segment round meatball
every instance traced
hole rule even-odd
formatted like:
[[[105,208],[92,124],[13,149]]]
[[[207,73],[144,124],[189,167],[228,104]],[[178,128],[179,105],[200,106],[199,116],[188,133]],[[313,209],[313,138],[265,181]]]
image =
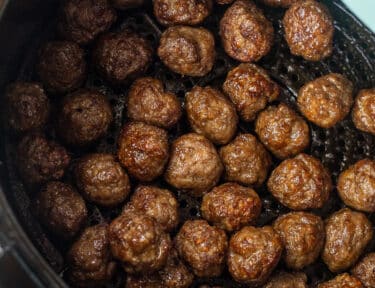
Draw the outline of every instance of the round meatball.
[[[190,265],[195,275],[199,277],[217,277],[223,272],[224,265],[228,243],[227,242],[227,237],[224,231],[218,228],[211,226],[204,220],[187,220],[181,228],[176,237],[176,247],[180,256]]]
[[[370,89],[364,89],[360,91],[355,100],[353,109],[352,114],[352,118],[356,128],[362,131],[370,133],[375,135],[375,88]]]
[[[37,67],[37,71],[44,87],[50,92],[53,93],[62,94],[79,88],[82,84],[86,77],[86,70],[87,70],[84,52],[76,43],[67,41],[55,41],[53,42],[49,42],[42,47],[40,51],[39,60]]]
[[[161,279],[158,274],[146,274],[136,275],[128,274],[126,278],[126,281],[125,288],[157,288],[164,287]]]
[[[164,64],[175,73],[190,76],[203,76],[210,72],[213,66],[215,59],[215,47],[214,38],[211,32],[204,28],[197,28],[186,26],[178,26],[174,27],[170,27],[163,32],[158,49],[158,55]]]
[[[287,266],[292,269],[299,270],[315,262],[318,258],[323,247],[325,235],[324,224],[321,218],[311,213],[303,212],[291,212],[277,218],[273,225],[274,228],[281,238],[285,247],[284,260]]]
[[[242,120],[247,122],[255,120],[257,113],[264,109],[268,103],[277,99],[279,95],[279,87],[268,75],[264,69],[254,64],[241,64],[229,72],[223,86],[224,92],[228,95],[235,106]]]
[[[80,194],[70,185],[60,182],[48,182],[41,190],[36,197],[35,206],[36,214],[44,226],[53,233],[65,239],[70,239],[81,229],[87,218],[87,209],[84,201]]]
[[[267,283],[263,288],[308,288],[307,282],[307,278],[306,274],[301,272],[291,273],[283,272],[279,272],[271,277],[269,281]]]
[[[135,178],[141,181],[152,181],[163,173],[166,163],[167,165],[169,148],[168,141],[168,136],[166,131],[160,128],[139,122],[132,122],[125,125],[122,130],[118,140],[118,157],[123,166],[127,169],[128,173]]]
[[[303,210],[321,208],[325,203],[327,201],[332,190],[332,182],[330,174],[328,171],[316,157],[301,153],[295,157],[285,160],[272,172],[267,184],[268,189],[277,200],[287,207],[293,210]]]
[[[203,88],[196,85],[191,91],[186,94],[185,103],[188,119],[193,130],[197,133],[203,135],[216,144],[227,144],[233,137],[237,131],[238,118],[236,111],[231,102],[227,100],[221,92],[208,86]]]
[[[131,8],[133,8],[138,7],[143,5],[145,1],[143,0],[111,0],[112,5],[117,9],[124,10]]]
[[[94,142],[106,134],[113,118],[111,106],[109,102],[106,98],[100,91],[93,89],[81,89],[66,96],[62,102],[58,117],[58,132],[62,140],[69,145],[76,146],[84,146]]]
[[[366,247],[373,237],[373,229],[371,223],[363,213],[353,211],[347,208],[344,208],[333,214],[326,220],[325,231],[326,229],[326,240],[322,255],[323,260],[331,271],[336,273],[350,268],[358,259]]]
[[[303,151],[310,144],[310,134],[309,127],[305,121],[291,108],[282,103],[277,106],[270,106],[259,114],[256,121],[255,131],[257,134],[261,142],[278,158],[283,159],[294,156]]]
[[[334,29],[333,20],[327,8],[322,3],[312,0],[305,1],[298,1],[291,6],[284,15],[283,23],[285,32],[285,38],[293,55],[301,56],[305,59],[311,61],[319,61],[331,55],[333,48],[333,39]]]
[[[226,183],[216,187],[204,196],[201,207],[202,216],[208,221],[216,226],[229,232],[240,229],[243,226],[250,224],[254,224],[260,214],[262,205],[259,196],[253,189],[245,187],[235,183]]]
[[[347,273],[345,273],[337,276],[331,280],[325,282],[318,285],[317,288],[361,288],[363,287],[361,283],[356,277],[352,276]]]
[[[171,148],[170,160],[165,175],[165,180],[171,185],[178,189],[187,190],[194,196],[201,196],[217,184],[223,171],[223,166],[216,150],[212,143],[203,136],[193,133],[185,134],[174,141]]]
[[[128,94],[127,101],[127,114],[129,118],[135,121],[140,121],[152,125],[167,129],[173,127],[177,123],[180,118],[182,113],[181,105],[175,94],[165,91],[162,82],[154,78],[146,77],[137,79],[132,85]]]
[[[225,169],[225,177],[227,181],[239,182],[245,185],[249,185],[260,186],[266,179],[271,163],[271,158],[269,154],[260,142],[252,134],[240,134],[231,142],[220,149],[220,153]]]
[[[299,1],[304,1],[302,0],[262,0],[263,3],[269,6],[276,7],[281,7],[286,8]]]
[[[228,262],[228,269],[233,278],[238,282],[256,286],[263,284],[268,277],[277,265],[282,254],[283,248],[281,239],[271,226],[266,226],[259,228],[248,226],[243,228],[232,236],[229,243]]]
[[[375,252],[366,255],[362,260],[357,263],[351,271],[351,273],[361,281],[366,288],[374,288],[375,286]]]
[[[222,44],[225,51],[230,57],[242,62],[250,62],[257,61],[267,54],[270,50],[273,42],[274,30],[271,22],[267,20],[262,11],[256,6],[254,2],[245,0],[237,0],[228,8],[220,22],[220,35],[222,40]]]
[[[329,128],[334,126],[334,125],[342,120],[349,114],[353,101],[352,92],[353,94],[353,86],[351,82],[341,74],[330,73],[305,84],[300,90],[298,94],[297,104],[300,110],[308,120],[323,128]]]

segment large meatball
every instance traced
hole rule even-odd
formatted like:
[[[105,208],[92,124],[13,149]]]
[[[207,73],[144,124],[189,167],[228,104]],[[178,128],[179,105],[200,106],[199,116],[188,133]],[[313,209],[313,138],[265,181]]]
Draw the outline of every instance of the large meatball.
[[[286,8],[299,1],[304,1],[302,0],[262,0],[263,3],[269,6],[276,7],[281,7]]]
[[[291,108],[282,103],[277,106],[270,106],[259,114],[256,121],[255,131],[263,144],[278,158],[283,159],[294,156],[301,152],[309,145],[310,141],[309,127],[305,121]]]
[[[302,56],[304,59],[312,61],[319,61],[331,55],[333,48],[333,39],[334,29],[333,20],[326,6],[314,0],[308,0],[306,1],[298,1],[291,6],[284,15],[283,23],[285,32],[285,38],[289,46],[291,53],[298,56]]]
[[[303,212],[291,212],[277,218],[273,225],[274,228],[281,238],[285,246],[284,259],[287,266],[292,269],[299,270],[311,264],[317,260],[324,245],[325,231],[323,222],[321,218],[311,213]]]
[[[145,0],[110,0],[112,4],[116,9],[125,10],[131,8],[139,7],[140,6],[144,4]]]
[[[215,277],[221,275],[224,267],[228,243],[227,242],[227,237],[224,231],[218,228],[211,226],[204,220],[187,220],[181,228],[176,237],[176,247],[180,255],[191,267],[195,275],[199,277]]]
[[[356,277],[352,276],[347,273],[343,273],[345,274],[341,274],[330,280],[325,282],[318,285],[317,288],[363,288],[362,284],[361,283]]]
[[[125,125],[122,130],[118,140],[118,156],[121,163],[133,177],[141,181],[152,181],[163,173],[166,163],[167,165],[169,148],[167,132],[160,128],[139,122],[132,122]]]
[[[164,31],[161,37],[158,49],[158,55],[164,64],[175,73],[190,76],[203,76],[210,72],[213,66],[215,58],[215,47],[214,38],[211,32],[204,28],[197,28],[186,26],[177,26],[175,27],[171,27]]]
[[[239,282],[255,286],[263,284],[268,277],[277,265],[282,254],[283,248],[281,239],[271,226],[266,226],[259,228],[248,226],[243,228],[232,236],[229,243],[228,262],[228,268],[230,273],[235,280]]]
[[[370,89],[364,89],[360,91],[355,100],[353,109],[352,114],[352,118],[356,128],[362,131],[370,133],[375,135],[375,88]]]
[[[333,214],[327,219],[325,228],[326,232],[326,239],[324,249],[322,254],[322,258],[332,272],[339,272],[350,268],[358,259],[366,247],[373,237],[373,229],[371,223],[363,213],[353,211],[347,208],[344,208]]]
[[[210,192],[204,195],[201,207],[202,216],[211,223],[220,228],[230,232],[235,230],[239,230],[242,226],[254,224],[260,214],[262,205],[259,196],[253,189],[242,186],[235,183],[226,183],[212,189]]]
[[[301,153],[295,157],[283,161],[272,173],[267,183],[268,189],[278,201],[289,208],[295,210],[303,210],[321,208],[328,199],[332,188],[332,182],[331,177],[328,171],[316,157]]]
[[[191,91],[186,94],[185,103],[188,119],[193,130],[197,133],[203,135],[216,144],[225,144],[229,142],[235,134],[237,129],[238,119],[235,108],[230,101],[226,99],[224,95],[220,91],[210,87],[203,87],[195,86]]]
[[[271,277],[267,284],[262,287],[265,288],[308,288],[307,281],[307,275],[301,272],[291,273],[283,272],[279,272]]]
[[[347,78],[340,74],[330,73],[305,84],[299,91],[297,100],[298,106],[301,111],[308,120],[323,128],[330,128],[345,118],[349,114],[353,101],[352,95],[353,91],[353,85]]]
[[[224,49],[229,56],[241,62],[250,62],[257,61],[264,56],[270,51],[273,42],[274,30],[271,22],[267,20],[262,11],[255,5],[253,1],[243,0],[237,0],[232,6],[228,8],[220,22],[220,34]]]
[[[228,95],[235,106],[241,118],[246,122],[255,120],[257,113],[264,109],[268,103],[277,99],[279,95],[279,87],[268,75],[264,69],[254,64],[241,64],[229,72],[223,86],[224,92]]]
[[[368,254],[357,263],[351,271],[351,273],[361,281],[366,288],[374,288],[375,286],[375,252]]]

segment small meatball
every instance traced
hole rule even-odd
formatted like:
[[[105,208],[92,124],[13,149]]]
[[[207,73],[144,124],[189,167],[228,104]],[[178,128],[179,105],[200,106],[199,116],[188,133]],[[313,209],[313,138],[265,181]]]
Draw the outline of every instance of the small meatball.
[[[353,211],[347,208],[344,208],[333,214],[327,219],[325,228],[326,232],[326,239],[324,249],[322,255],[323,260],[331,271],[335,273],[348,269],[357,261],[362,253],[373,237],[373,231],[371,223],[363,213]]]
[[[299,1],[304,1],[302,0],[262,0],[263,3],[269,6],[276,7],[281,7],[286,8]]]
[[[218,228],[211,226],[204,220],[187,220],[181,228],[176,237],[176,247],[180,256],[191,266],[195,275],[199,277],[215,277],[220,276],[223,270],[226,256],[226,252],[228,244],[227,241],[227,237],[224,231]]]
[[[283,23],[285,32],[285,38],[293,55],[301,56],[305,59],[311,61],[319,61],[331,55],[333,48],[333,39],[334,29],[333,20],[326,6],[314,0],[308,0],[306,1],[298,1],[291,6],[284,15]]]
[[[77,89],[81,86],[86,77],[86,70],[87,70],[84,52],[76,43],[67,41],[56,41],[54,42],[50,42],[43,46],[40,52],[39,61],[37,65],[37,70],[40,78],[46,90],[52,93],[61,94]]]
[[[215,59],[215,47],[214,38],[211,32],[204,28],[197,28],[186,26],[177,26],[175,27],[171,27],[164,31],[161,37],[158,51],[158,55],[164,64],[175,73],[190,76],[203,76],[210,72],[213,66]]]
[[[310,144],[310,134],[309,127],[305,121],[291,108],[282,103],[277,106],[270,106],[259,114],[256,123],[255,131],[257,134],[260,140],[277,158],[282,159],[288,158],[296,155],[303,151]]]
[[[353,122],[357,129],[375,135],[375,88],[370,89],[364,89],[360,91],[355,100],[352,115]]]
[[[216,150],[212,143],[203,136],[193,133],[189,133],[180,137],[173,142],[171,149],[170,160],[165,175],[165,180],[171,185],[178,189],[187,190],[194,196],[201,196],[215,186],[219,180],[223,170],[223,166]]]
[[[84,146],[94,142],[106,134],[113,118],[111,106],[109,102],[106,98],[100,91],[93,89],[81,89],[66,96],[63,100],[58,117],[58,133],[62,140],[69,145],[76,146]]]
[[[268,75],[264,69],[254,64],[241,64],[229,72],[223,86],[224,92],[228,95],[235,106],[242,120],[249,122],[255,120],[257,113],[264,109],[267,104],[277,99],[279,95],[279,87]]]
[[[362,284],[361,283],[356,277],[352,276],[347,273],[345,273],[337,276],[331,280],[323,283],[319,284],[317,288],[363,288]]]
[[[254,224],[259,215],[260,215],[262,203],[257,193],[253,189],[242,186],[235,183],[226,183],[216,187],[204,196],[201,207],[202,217],[216,226],[229,232],[236,230],[238,230],[245,225]]]
[[[225,98],[225,96],[219,91],[208,86],[203,88],[196,85],[191,91],[186,94],[185,102],[188,119],[193,130],[197,133],[203,135],[216,144],[226,144],[231,140],[237,131],[238,117],[235,109],[231,102]]]
[[[298,94],[297,104],[300,110],[308,120],[323,128],[330,128],[342,120],[349,114],[353,101],[352,92],[353,94],[353,86],[351,82],[341,74],[330,73],[305,84],[300,90]]]
[[[232,236],[229,243],[228,262],[228,269],[233,278],[238,282],[256,286],[263,284],[277,265],[282,254],[283,249],[282,242],[279,236],[270,226],[266,226],[259,228],[248,226],[243,228]]]
[[[321,218],[311,213],[303,212],[290,212],[290,213],[279,216],[272,226],[282,239],[285,248],[284,259],[287,266],[292,269],[299,270],[315,262],[318,258],[323,247],[325,235],[324,224]]]
[[[110,0],[113,6],[117,9],[124,10],[132,8],[135,8],[143,5],[145,1],[143,0]]]
[[[271,158],[269,154],[260,142],[251,134],[240,134],[231,142],[220,149],[220,153],[225,169],[225,177],[227,181],[239,182],[245,185],[249,185],[260,186],[266,179],[271,163]]]
[[[49,182],[44,186],[36,197],[35,206],[36,214],[44,226],[51,232],[65,239],[70,239],[81,229],[87,218],[87,209],[83,199],[71,185],[60,182]]]
[[[351,271],[351,273],[361,281],[366,288],[374,288],[375,286],[375,252],[367,254],[361,261],[359,261],[354,267]]]
[[[305,273],[299,272],[291,273],[283,272],[279,272],[271,277],[269,281],[267,283],[263,288],[308,288],[307,281],[307,277]]]
[[[159,275],[157,274],[146,274],[136,275],[128,274],[126,278],[126,283],[125,288],[159,288],[164,287],[161,279]]]
[[[181,105],[175,94],[165,91],[162,83],[160,80],[148,77],[137,79],[132,85],[128,94],[127,101],[127,114],[129,118],[135,121],[140,121],[152,125],[167,129],[173,127],[177,123],[180,118],[182,113]]]
[[[274,34],[274,30],[271,22],[267,20],[262,11],[255,5],[253,1],[241,0],[236,0],[233,5],[228,8],[220,22],[220,35],[222,40],[222,44],[225,51],[230,57],[242,62],[250,62],[257,61],[267,54],[270,50],[273,42]]]
[[[125,125],[122,130],[118,140],[118,157],[121,163],[127,170],[130,175],[141,181],[152,181],[163,173],[166,163],[167,165],[169,148],[168,141],[168,136],[166,131],[160,128],[139,122],[132,122]]]
[[[293,210],[304,210],[321,208],[329,198],[330,193],[332,190],[332,180],[329,172],[317,158],[303,153],[302,153],[293,158],[285,160],[272,172],[267,184],[268,189],[272,194],[281,204]]]

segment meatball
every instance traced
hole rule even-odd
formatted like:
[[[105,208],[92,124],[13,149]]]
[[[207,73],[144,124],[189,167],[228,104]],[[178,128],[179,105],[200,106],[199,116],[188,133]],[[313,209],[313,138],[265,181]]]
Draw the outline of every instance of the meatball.
[[[96,153],[87,155],[80,160],[75,170],[76,182],[78,187],[86,199],[97,204],[110,207],[122,203],[130,193],[130,182],[127,174],[111,154]]]
[[[293,210],[303,210],[321,208],[329,198],[330,193],[332,190],[332,182],[330,174],[328,171],[317,158],[306,154],[300,153],[296,157],[285,160],[272,172],[267,184],[268,189],[276,199],[284,205]]]
[[[188,119],[193,130],[197,133],[203,135],[216,144],[227,144],[233,137],[237,131],[238,118],[236,111],[231,102],[225,98],[221,92],[211,87],[203,87],[195,86],[191,91],[186,94],[185,102]]]
[[[87,209],[83,199],[71,185],[60,182],[48,182],[41,190],[36,197],[35,204],[35,210],[38,217],[44,226],[53,233],[65,239],[70,239],[81,229],[87,218]]]
[[[225,169],[225,177],[227,181],[239,182],[245,185],[249,185],[260,186],[266,179],[271,163],[271,158],[269,154],[260,142],[252,134],[240,134],[231,142],[220,149],[220,153]]]
[[[74,242],[67,255],[67,260],[69,267],[67,272],[69,281],[76,287],[97,287],[104,284],[110,280],[111,280],[114,274],[116,266],[115,262],[111,259],[108,234],[107,227],[108,229],[108,224],[101,224],[87,228],[78,239]]]
[[[125,287],[128,288],[159,288],[164,287],[162,281],[159,276],[158,274],[148,274],[136,275],[128,274],[126,278],[126,283]]]
[[[228,8],[220,22],[220,34],[224,51],[231,57],[242,62],[250,62],[257,61],[267,54],[270,50],[273,42],[274,30],[271,22],[267,20],[263,13],[252,1],[242,0],[237,0]]]
[[[361,288],[363,287],[361,283],[356,277],[352,276],[347,273],[345,273],[337,276],[331,280],[323,283],[319,284],[317,288]]]
[[[117,85],[126,84],[131,80],[145,73],[147,70],[152,60],[153,50],[147,40],[136,34],[127,30],[115,33],[108,33],[100,37],[93,51],[93,62],[100,74],[101,74],[110,82]]]
[[[79,88],[82,84],[86,77],[86,70],[87,70],[84,52],[76,43],[67,41],[56,41],[52,42],[49,42],[42,47],[40,51],[39,61],[37,64],[37,71],[44,87],[51,93],[62,94]]]
[[[299,1],[303,1],[301,0],[262,0],[263,3],[269,6],[276,7],[281,7],[286,8]]]
[[[356,128],[362,131],[370,133],[375,135],[375,88],[370,89],[364,89],[360,91],[355,100],[352,114],[352,118]]]
[[[257,113],[264,109],[268,103],[277,99],[279,95],[279,87],[275,82],[271,80],[266,71],[262,68],[253,64],[241,64],[229,72],[223,86],[224,92],[228,95],[235,106],[242,120],[249,122],[255,120]]]
[[[211,226],[204,220],[187,220],[181,228],[176,237],[176,247],[180,256],[191,266],[195,275],[199,277],[215,277],[221,275],[224,265],[228,243],[227,242],[227,237],[224,231],[218,228]]]
[[[277,265],[281,257],[283,248],[281,239],[271,226],[266,226],[259,228],[248,226],[243,228],[232,236],[229,243],[228,262],[228,269],[233,278],[238,282],[245,283],[250,285],[257,286],[265,282],[265,281]]]
[[[166,163],[167,165],[169,148],[168,141],[168,136],[166,131],[160,128],[139,122],[132,122],[125,125],[122,130],[118,140],[118,157],[123,166],[127,169],[128,173],[135,178],[141,181],[152,181],[163,173]]]
[[[365,256],[362,260],[357,263],[351,271],[351,273],[361,281],[366,288],[374,288],[375,286],[375,252],[373,252]]]
[[[230,4],[235,1],[233,0],[216,0],[217,3],[221,5],[228,4]]]
[[[143,5],[145,1],[143,0],[111,0],[112,5],[117,9],[124,10],[131,8],[133,8],[138,7]]]
[[[303,212],[291,212],[277,218],[273,225],[274,228],[281,238],[285,247],[284,260],[287,266],[292,269],[299,270],[311,264],[317,260],[323,247],[325,235],[324,224],[321,218],[311,213]]]
[[[213,66],[215,59],[215,46],[213,34],[209,30],[202,28],[197,28],[186,26],[177,26],[175,27],[170,27],[163,32],[158,49],[158,55],[164,64],[175,73],[190,76],[203,76],[210,72]]]
[[[201,196],[217,184],[223,171],[223,166],[216,150],[212,143],[203,136],[193,133],[185,134],[174,141],[171,148],[170,160],[165,175],[165,180],[171,185],[178,189],[188,190],[193,196]]]
[[[157,126],[168,129],[174,126],[180,118],[182,113],[181,105],[175,94],[165,91],[162,83],[160,80],[148,77],[137,79],[132,85],[128,94],[127,101],[127,114],[129,118],[135,121],[140,121],[148,124]]]
[[[301,56],[305,59],[311,61],[319,61],[331,55],[333,48],[333,39],[334,29],[333,20],[326,6],[314,0],[308,0],[306,1],[298,1],[291,6],[284,15],[283,23],[285,32],[285,38],[293,55]]]
[[[269,281],[267,283],[263,288],[308,288],[307,282],[307,278],[306,274],[301,272],[291,273],[283,272],[279,272],[271,277]]]
[[[358,259],[372,238],[373,234],[372,224],[363,213],[353,211],[347,208],[344,208],[333,214],[327,219],[325,228],[326,232],[326,240],[322,255],[323,260],[331,271],[336,273],[350,268]]]
[[[353,91],[353,86],[351,82],[341,74],[331,73],[318,78],[304,85],[299,92],[297,102],[300,110],[308,120],[323,128],[329,128],[334,126],[334,125],[342,120],[349,114],[353,101],[352,95]]]
[[[241,186],[235,183],[226,183],[216,187],[211,191],[205,195],[204,195],[201,207],[202,216],[208,221],[212,223],[216,226],[229,232],[240,229],[243,226],[250,224],[254,224],[260,214],[262,205],[259,196],[253,189]]]
[[[62,140],[69,145],[76,146],[84,146],[94,142],[105,135],[111,123],[113,118],[111,106],[109,102],[106,98],[100,91],[93,89],[80,89],[66,96],[62,102],[58,117],[58,132]]]
[[[256,121],[255,131],[257,134],[261,142],[278,158],[283,159],[294,156],[303,151],[310,144],[310,136],[309,127],[305,121],[291,108],[282,103],[277,106],[270,106],[259,114]]]

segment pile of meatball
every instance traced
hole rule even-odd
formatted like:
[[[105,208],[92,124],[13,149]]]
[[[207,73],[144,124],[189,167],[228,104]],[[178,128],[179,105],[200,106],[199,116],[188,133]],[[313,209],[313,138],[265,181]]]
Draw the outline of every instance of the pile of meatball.
[[[157,50],[135,30],[110,30],[118,17],[118,10],[125,10],[144,5],[143,0],[64,0],[58,21],[58,40],[46,43],[41,49],[36,69],[39,82],[18,82],[10,84],[6,93],[7,120],[12,133],[19,141],[16,153],[19,173],[25,184],[31,190],[36,215],[49,232],[72,244],[66,256],[66,279],[73,287],[102,287],[120,273],[126,274],[124,287],[157,287],[178,288],[191,287],[195,278],[216,278],[227,270],[232,278],[246,287],[297,288],[308,287],[309,280],[302,269],[321,259],[336,277],[329,281],[318,284],[318,288],[351,287],[375,288],[375,253],[364,254],[373,236],[374,225],[367,216],[375,211],[375,161],[370,158],[363,159],[346,168],[334,182],[330,172],[319,159],[305,153],[311,142],[309,125],[316,125],[324,129],[334,126],[350,114],[355,127],[371,137],[375,136],[375,88],[366,87],[355,96],[352,82],[343,75],[335,73],[324,75],[306,84],[299,90],[297,103],[298,111],[284,103],[277,102],[281,89],[262,67],[254,63],[269,53],[273,44],[274,28],[257,4],[250,0],[174,0],[153,0],[153,13],[163,30]],[[330,56],[333,49],[333,20],[327,8],[320,2],[311,0],[263,0],[265,5],[287,8],[283,21],[284,34],[291,53],[310,61],[319,61]],[[196,86],[186,93],[183,102],[158,79],[146,76],[149,67],[157,57],[170,70],[183,76],[201,77],[210,73],[215,62],[215,39],[212,32],[200,26],[210,14],[214,5],[228,5],[218,28],[222,47],[229,56],[241,63],[229,71],[222,87]],[[72,162],[72,151],[94,147],[108,132],[115,116],[105,93],[93,88],[82,88],[90,66],[110,85],[127,89],[125,113],[127,119],[117,139],[117,155],[89,152]],[[265,226],[258,226],[257,221],[262,209],[262,196],[256,192],[262,184],[289,211]],[[177,191],[199,198],[202,218],[180,222]],[[110,222],[89,227],[87,202],[105,209],[121,207],[122,212]],[[318,214],[333,194],[335,188],[345,207],[323,220]],[[168,132],[185,116],[191,130],[172,141]],[[255,124],[253,133],[238,132],[239,121]],[[46,136],[46,127],[54,127],[57,137]]]

